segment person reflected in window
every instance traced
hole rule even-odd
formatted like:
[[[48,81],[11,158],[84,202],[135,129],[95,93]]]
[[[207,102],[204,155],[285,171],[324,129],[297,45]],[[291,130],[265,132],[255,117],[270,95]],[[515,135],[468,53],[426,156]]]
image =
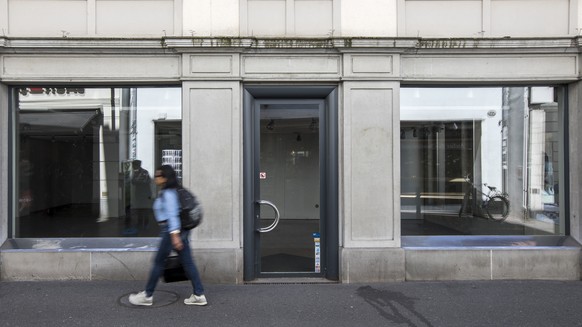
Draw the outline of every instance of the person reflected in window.
[[[131,188],[129,208],[129,217],[126,217],[126,219],[124,235],[132,235],[137,234],[140,229],[146,229],[151,216],[152,194],[152,189],[151,178],[148,171],[141,166],[141,160],[132,160],[131,179]],[[136,222],[136,226],[132,226],[132,221]]]
[[[158,250],[155,256],[152,268],[144,291],[129,296],[129,302],[134,305],[151,306],[153,303],[153,295],[155,288],[164,268],[164,262],[173,249],[178,253],[181,262],[188,277],[191,282],[193,293],[190,297],[184,300],[185,305],[197,305],[202,306],[207,304],[203,286],[198,270],[192,257],[189,242],[190,231],[181,229],[179,214],[180,207],[177,189],[181,187],[178,182],[175,170],[170,165],[163,165],[156,170],[154,177],[156,185],[161,188],[153,205],[155,218],[161,229],[161,238]]]
[[[20,185],[20,189],[18,213],[21,216],[25,216],[29,214],[32,206],[33,199],[33,195],[32,191],[30,187],[32,183],[33,177],[33,167],[30,161],[26,159],[22,159],[20,163],[20,177],[19,181]]]
[[[548,193],[546,194],[553,195],[554,193],[554,175],[553,164],[549,157],[547,153],[544,152],[544,190]]]

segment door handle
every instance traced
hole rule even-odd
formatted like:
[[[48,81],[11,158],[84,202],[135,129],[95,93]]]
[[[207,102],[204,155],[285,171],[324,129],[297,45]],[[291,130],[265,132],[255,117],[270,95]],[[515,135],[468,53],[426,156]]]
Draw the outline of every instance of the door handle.
[[[256,202],[256,203],[260,205],[267,205],[271,207],[274,210],[275,214],[275,218],[274,222],[270,225],[266,227],[262,228],[258,228],[257,231],[262,233],[269,232],[276,228],[279,222],[280,218],[280,214],[278,209],[277,208],[272,202],[264,200],[260,200]]]

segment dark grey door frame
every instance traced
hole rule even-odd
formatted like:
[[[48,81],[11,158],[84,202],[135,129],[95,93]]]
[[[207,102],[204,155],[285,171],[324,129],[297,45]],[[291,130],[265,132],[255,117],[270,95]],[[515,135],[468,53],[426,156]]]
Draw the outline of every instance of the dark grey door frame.
[[[322,223],[322,271],[320,275],[327,279],[334,280],[339,280],[339,241],[338,206],[338,107],[336,86],[257,86],[249,85],[244,88],[243,95],[243,196],[244,203],[243,212],[244,280],[249,281],[261,277],[260,266],[260,260],[258,253],[259,239],[255,224],[257,181],[255,162],[255,157],[258,147],[258,127],[256,123],[255,110],[256,100],[272,99],[277,100],[295,100],[318,99],[324,100],[323,117],[325,121],[325,134],[320,136],[320,142],[324,150],[321,173],[321,202],[320,219]],[[279,277],[289,277],[281,273]]]

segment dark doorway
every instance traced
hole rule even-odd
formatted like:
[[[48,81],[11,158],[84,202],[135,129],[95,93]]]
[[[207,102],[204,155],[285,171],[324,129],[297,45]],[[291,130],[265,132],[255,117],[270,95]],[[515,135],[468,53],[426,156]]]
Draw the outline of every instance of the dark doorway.
[[[308,97],[301,98],[301,89],[285,88],[257,88],[247,88],[245,95],[245,281],[263,277],[324,277],[328,279],[337,279],[338,252],[337,215],[337,125],[335,89],[327,88],[314,97],[313,90],[309,90]]]

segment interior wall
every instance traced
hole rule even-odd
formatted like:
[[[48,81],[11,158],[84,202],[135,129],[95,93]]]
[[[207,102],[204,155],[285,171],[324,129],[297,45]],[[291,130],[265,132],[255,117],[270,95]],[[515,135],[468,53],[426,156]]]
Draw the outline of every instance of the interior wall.
[[[261,125],[261,170],[267,174],[265,178],[261,180],[261,198],[271,201],[277,205],[282,219],[319,219],[320,180],[319,129],[310,129],[311,119],[273,119],[272,131],[266,126],[269,120],[263,119]],[[273,215],[271,208],[261,207],[262,217],[268,217]]]

